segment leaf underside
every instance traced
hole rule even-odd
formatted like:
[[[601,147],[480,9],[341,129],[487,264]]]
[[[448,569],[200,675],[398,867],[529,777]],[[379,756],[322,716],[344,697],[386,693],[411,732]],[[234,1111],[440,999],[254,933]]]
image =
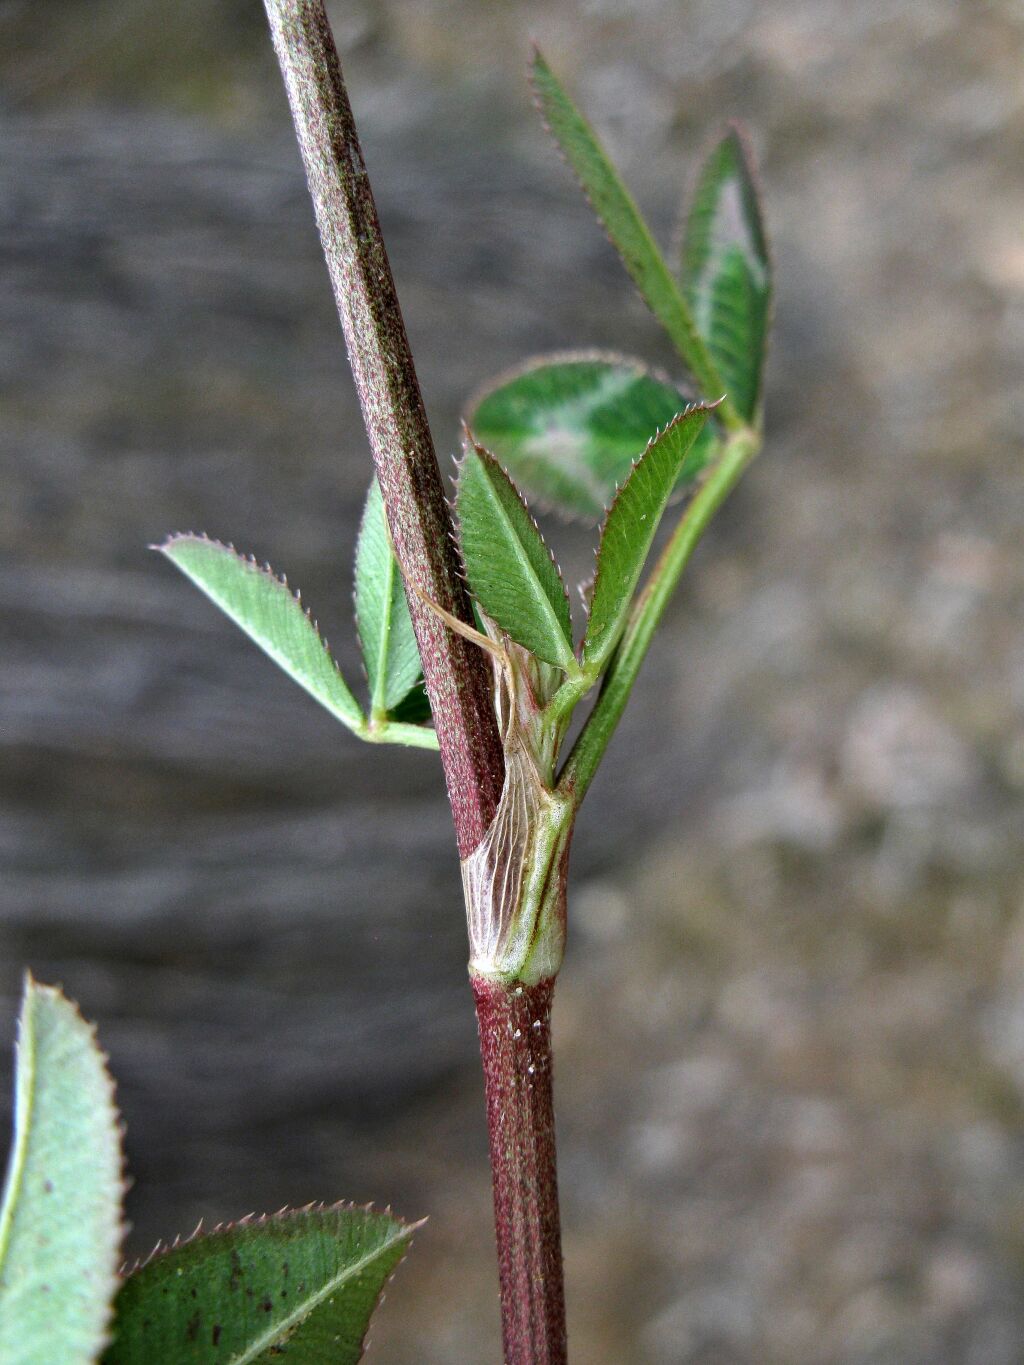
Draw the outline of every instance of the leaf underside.
[[[267,654],[304,689],[347,726],[358,730],[365,724],[359,707],[313,622],[285,582],[275,577],[273,573],[240,556],[233,548],[204,537],[179,534],[157,547]]]
[[[120,1132],[112,1084],[91,1028],[59,991],[27,980],[18,1033],[14,1138],[0,1215],[0,1360],[6,1365],[38,1365],[42,1362],[89,1365],[106,1342],[122,1232],[120,1207],[122,1193]]]
[[[515,486],[493,456],[481,446],[469,440],[460,466],[456,498],[462,554],[470,587],[483,612],[516,641],[545,662],[567,669],[575,667],[568,596],[561,575],[541,534]]]
[[[719,370],[733,404],[747,421],[754,421],[759,411],[771,296],[771,264],[754,173],[738,130],[731,127],[710,153],[701,170],[684,230],[682,270],[685,292],[698,327]]]
[[[536,102],[548,128],[573,171],[644,301],[661,323],[681,356],[698,376],[706,367],[702,364],[703,346],[683,295],[636,204],[594,132],[538,50],[531,63],[530,76]],[[716,392],[703,395],[714,401],[723,395]]]
[[[429,726],[432,721],[432,711],[425,685],[421,679],[412,689],[389,713],[389,720],[417,726]]]
[[[291,1365],[348,1365],[360,1360],[369,1320],[387,1280],[405,1254],[414,1229],[387,1213],[346,1206],[291,1211],[218,1229],[155,1255],[126,1278],[117,1297],[113,1343],[102,1358],[105,1365],[268,1365],[284,1357]]]
[[[660,521],[678,477],[678,473],[712,409],[698,404],[678,416],[661,432],[654,437],[611,506],[602,531],[582,659],[584,667],[598,670],[604,665],[618,641],[636,587]]]
[[[357,627],[370,688],[372,713],[377,716],[393,711],[408,697],[422,677],[419,653],[401,574],[390,540],[379,484],[374,479],[368,493],[357,543],[355,567],[355,596]]]
[[[531,501],[554,508],[565,515],[598,521],[652,436],[691,403],[676,387],[652,374],[641,362],[629,358],[589,353],[564,353],[536,360],[504,378],[477,400],[467,420],[476,437],[497,457]],[[712,427],[706,427],[694,444],[680,474],[679,485],[691,481],[713,457],[717,444]]]

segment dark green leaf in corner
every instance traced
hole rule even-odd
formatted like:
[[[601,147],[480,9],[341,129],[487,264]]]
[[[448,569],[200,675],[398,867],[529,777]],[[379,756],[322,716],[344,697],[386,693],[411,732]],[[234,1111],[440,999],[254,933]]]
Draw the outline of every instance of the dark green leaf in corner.
[[[557,566],[537,526],[513,483],[489,451],[468,440],[458,477],[456,504],[463,558],[470,587],[482,611],[514,640],[544,661],[570,671],[576,670],[568,595]]]
[[[59,990],[38,984],[28,977],[19,1021],[13,1141],[0,1214],[0,1360],[6,1365],[91,1365],[106,1341],[117,1275],[121,1234],[121,1142],[112,1084],[91,1028]]]
[[[651,373],[641,362],[624,357],[582,352],[540,357],[501,379],[477,399],[467,421],[477,438],[497,457],[529,499],[567,515],[599,520],[651,437],[691,403],[675,386]],[[679,483],[689,482],[710,461],[718,445],[712,426],[707,426],[695,441],[680,473]]]
[[[715,146],[701,170],[685,227],[682,264],[685,290],[695,321],[708,345],[733,404],[749,423],[758,419],[771,295],[771,265],[754,173],[741,134],[733,126]]]
[[[172,537],[158,548],[304,689],[346,725],[359,732],[365,723],[358,705],[315,626],[287,584],[227,546],[202,536],[182,535]]]
[[[420,659],[400,570],[393,551],[378,483],[374,479],[367,497],[357,545],[355,569],[355,595],[357,626],[371,692],[371,713],[376,719],[399,707],[421,678]]]
[[[628,614],[632,598],[658,526],[682,467],[712,408],[698,404],[677,417],[653,439],[614,500],[604,524],[598,550],[596,572],[582,659],[584,668],[598,671],[604,666],[618,642]]]
[[[102,1365],[268,1365],[283,1357],[292,1365],[352,1365],[360,1359],[369,1320],[387,1280],[405,1254],[414,1229],[389,1214],[338,1205],[287,1212],[218,1229],[156,1253],[126,1279],[117,1297],[113,1343],[102,1358]]]

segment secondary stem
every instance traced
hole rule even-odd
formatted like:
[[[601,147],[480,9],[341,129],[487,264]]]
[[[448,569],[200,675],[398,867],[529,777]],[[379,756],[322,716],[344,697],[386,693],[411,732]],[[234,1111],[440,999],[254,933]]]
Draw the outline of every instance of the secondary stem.
[[[406,332],[349,101],[322,0],[265,0],[274,45],[283,75],[325,255],[394,544],[405,577],[419,589],[409,599],[462,858],[474,850],[492,821],[502,787],[503,761],[485,661],[478,650],[446,628],[422,599],[432,601],[465,623],[473,622],[452,536],[452,524]]]
[[[761,434],[747,428],[731,437],[690,503],[661,554],[635,606],[594,707],[560,774],[559,788],[579,806],[621,716],[656,629],[682,573],[707,526],[761,446]]]
[[[505,1365],[565,1365],[567,1353],[553,1103],[550,1019],[554,981],[550,978],[530,986],[472,977],[484,1071],[500,1275]]]

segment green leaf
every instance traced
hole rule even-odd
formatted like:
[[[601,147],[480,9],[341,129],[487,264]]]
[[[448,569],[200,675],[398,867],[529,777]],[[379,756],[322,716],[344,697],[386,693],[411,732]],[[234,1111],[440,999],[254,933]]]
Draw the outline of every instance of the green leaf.
[[[314,623],[283,580],[219,542],[192,535],[176,535],[157,547],[304,689],[347,726],[360,733],[366,726],[358,705]]]
[[[597,137],[537,49],[531,65],[531,81],[541,115],[573,171],[641,295],[688,366],[705,397],[717,401],[725,390],[686,302],[647,225]],[[729,416],[728,403],[722,410],[723,420]]]
[[[684,288],[695,319],[735,406],[747,421],[755,421],[759,413],[771,298],[771,263],[752,163],[739,130],[732,126],[716,145],[701,170],[685,228],[683,248]]]
[[[7,1365],[89,1365],[105,1343],[115,1289],[122,1229],[120,1208],[122,1192],[120,1131],[111,1082],[91,1028],[57,989],[40,985],[28,977],[19,1021],[13,1141],[0,1214],[0,1359]]]
[[[483,612],[517,642],[544,661],[574,673],[576,669],[568,595],[557,566],[537,526],[515,486],[490,453],[470,439],[460,466],[456,503],[463,557],[469,584]]]
[[[632,597],[658,527],[681,468],[706,421],[711,408],[697,404],[675,418],[663,431],[654,437],[619,492],[607,516],[600,539],[590,613],[583,648],[583,669],[598,673],[613,651],[626,621]]]
[[[476,400],[467,422],[479,440],[498,458],[530,500],[551,506],[563,513],[598,520],[654,433],[668,424],[691,401],[674,386],[651,373],[641,362],[624,357],[582,352],[540,357],[513,373],[503,376]],[[680,483],[688,482],[712,459],[718,444],[710,425],[695,442],[680,474]]]
[[[420,680],[422,673],[419,654],[401,574],[392,546],[378,482],[373,480],[367,497],[357,545],[355,569],[355,594],[357,627],[371,691],[371,714],[377,719],[398,707]]]
[[[389,721],[418,726],[429,726],[432,719],[432,712],[425,686],[421,679],[413,688],[388,715]]]
[[[405,1254],[414,1229],[387,1213],[346,1206],[291,1211],[223,1227],[167,1249],[159,1249],[126,1279],[117,1297],[113,1343],[102,1358],[105,1365],[268,1365],[283,1357],[292,1365],[350,1365],[360,1359],[369,1320],[388,1278]]]

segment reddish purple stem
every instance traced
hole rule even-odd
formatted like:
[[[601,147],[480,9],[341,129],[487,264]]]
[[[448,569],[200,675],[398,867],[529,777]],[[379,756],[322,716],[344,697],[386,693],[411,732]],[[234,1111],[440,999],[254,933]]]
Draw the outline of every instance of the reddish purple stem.
[[[501,794],[504,762],[485,661],[480,651],[447,629],[423,602],[420,594],[468,624],[472,620],[438,465],[358,137],[322,0],[264,0],[286,87],[391,532],[404,575],[417,590],[409,598],[451,802],[460,857],[469,856],[490,826]],[[506,1365],[566,1365],[566,1340],[551,1080],[550,1012],[553,982],[509,987],[474,977],[490,1137]]]
[[[405,576],[421,594],[467,624],[472,622],[443,485],[387,254],[336,50],[322,0],[265,0],[275,49],[283,75],[350,360],[396,552]],[[481,651],[449,630],[415,592],[408,596],[433,713],[461,857],[473,851],[491,823],[503,782],[503,755],[490,695],[489,675]]]
[[[533,986],[507,985],[473,976],[486,1094],[500,1278],[505,1365],[566,1365],[567,1351],[557,1178],[550,1022],[554,980],[545,980]]]

